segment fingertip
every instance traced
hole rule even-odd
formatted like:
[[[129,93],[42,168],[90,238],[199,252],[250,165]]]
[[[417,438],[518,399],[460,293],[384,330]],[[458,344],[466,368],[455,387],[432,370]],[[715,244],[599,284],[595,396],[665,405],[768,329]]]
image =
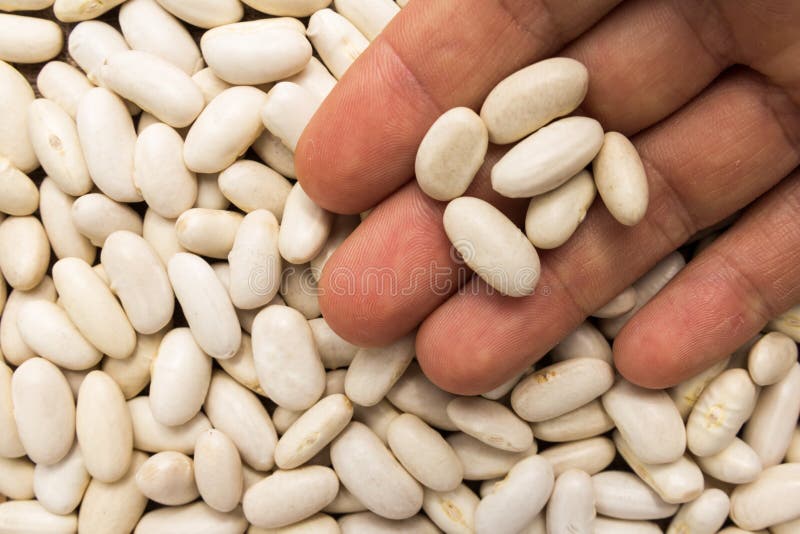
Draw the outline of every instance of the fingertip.
[[[672,345],[674,341],[666,329],[660,326],[655,328],[635,315],[614,340],[612,348],[614,357],[615,367],[625,379],[642,387],[653,389],[661,389],[673,386],[680,381],[680,377],[685,371],[676,359]]]

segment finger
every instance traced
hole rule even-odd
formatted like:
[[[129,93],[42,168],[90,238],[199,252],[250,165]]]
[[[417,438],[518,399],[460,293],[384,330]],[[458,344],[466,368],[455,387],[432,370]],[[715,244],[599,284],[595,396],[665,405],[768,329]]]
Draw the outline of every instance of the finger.
[[[760,330],[766,322],[800,301],[800,263],[797,252],[800,248],[800,224],[797,219],[800,208],[800,171],[796,171],[747,211],[741,219],[696,258],[652,300],[629,321],[614,341],[615,365],[626,378],[647,387],[661,388],[671,386],[699,372],[732,353]]]
[[[495,84],[510,73],[553,52],[587,29],[620,0],[586,0],[563,2],[540,0],[462,0],[458,2],[428,0],[410,3],[360,57],[338,84],[305,130],[296,152],[296,170],[305,190],[321,206],[336,212],[356,213],[373,206],[411,177],[416,148],[427,129],[444,110],[460,105],[476,107]]]
[[[474,281],[473,292],[457,293],[424,320],[417,337],[417,355],[424,370],[440,387],[467,395],[491,389],[544,354],[585,317],[631,283],[670,251],[674,250],[699,228],[708,226],[756,199],[800,163],[797,149],[800,132],[800,117],[789,98],[756,75],[739,72],[718,82],[696,100],[657,126],[639,135],[634,140],[647,169],[650,188],[650,206],[643,222],[633,228],[621,228],[597,202],[573,238],[560,248],[542,254],[542,274],[536,295],[518,300],[487,292],[485,285]]]
[[[368,346],[385,344],[410,331],[441,303],[457,285],[458,271],[450,258],[449,245],[441,224],[443,205],[428,198],[414,186],[397,193],[376,210],[329,262],[329,270],[337,273],[338,283],[320,299],[326,317],[340,334],[358,344]],[[704,84],[716,77],[723,61],[711,54],[704,42],[712,40],[713,35],[693,36],[690,30],[706,15],[696,7],[689,15],[678,9],[675,2],[626,2],[568,49],[592,69],[590,94],[586,104],[593,113],[598,112],[608,128],[623,131],[639,128],[680,106],[697,88],[698,83]],[[488,171],[506,148],[492,147],[485,164],[468,193],[498,203],[500,198],[489,188]],[[377,271],[394,273],[395,285],[407,289],[402,295],[376,291],[368,286],[377,278]],[[636,124],[628,113],[619,113],[620,121],[601,102],[608,100],[616,109],[654,109],[645,121]],[[355,185],[347,194],[357,197],[373,185],[349,177],[341,183]],[[341,164],[366,161],[357,154],[340,156]],[[393,157],[380,156],[381,166],[392,165]],[[668,24],[677,31],[662,32],[658,24]],[[338,187],[333,181],[324,187],[334,194]],[[516,205],[520,210],[520,202],[505,200],[503,206]],[[373,173],[362,176],[364,180],[385,175]],[[620,58],[611,63],[609,49]],[[673,79],[663,79],[662,72],[672,73]],[[615,32],[615,28],[626,35],[621,41]],[[391,146],[380,154],[391,154]],[[383,142],[387,136],[377,135]]]
[[[465,267],[454,264],[450,244],[441,224],[445,204],[434,201],[410,182],[373,210],[369,216],[339,248],[329,260],[319,282],[321,310],[332,328],[344,337],[362,346],[379,346],[387,344],[415,328],[420,322],[471,276]],[[479,176],[466,193],[492,203],[517,222],[523,221],[527,202],[523,199],[508,199],[497,194],[491,187],[488,173],[492,163],[505,151],[498,147],[492,147],[487,155],[488,166],[481,169]]]

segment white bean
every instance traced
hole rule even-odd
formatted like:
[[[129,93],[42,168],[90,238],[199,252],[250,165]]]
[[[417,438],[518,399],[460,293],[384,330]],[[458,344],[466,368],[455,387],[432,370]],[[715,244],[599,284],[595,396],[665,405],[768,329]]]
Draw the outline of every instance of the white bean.
[[[265,308],[256,317],[253,327],[253,346],[256,368],[262,388],[276,404],[292,410],[303,410],[312,406],[321,396],[325,386],[325,373],[307,321],[299,312],[289,307],[272,305]]]
[[[717,479],[732,484],[744,484],[753,481],[760,473],[762,469],[761,459],[750,446],[739,438],[735,438],[728,446],[714,455],[696,458],[697,463],[704,472]]]
[[[654,464],[673,462],[683,455],[686,447],[686,433],[682,419],[670,397],[664,391],[643,389],[623,379],[619,379],[615,385],[602,396],[603,407],[614,422],[622,436],[633,452],[642,462]]]
[[[122,307],[103,280],[96,274],[88,264],[78,258],[64,258],[55,263],[52,270],[54,283],[60,297],[62,305],[72,321],[87,340],[105,354],[114,358],[126,358],[132,354],[136,341],[136,335]]]
[[[420,143],[415,162],[415,173],[419,186],[428,196],[441,201],[449,201],[462,195],[468,188],[483,163],[488,147],[488,133],[485,125],[474,111],[465,107],[458,107],[446,111],[432,124]]]
[[[577,229],[579,225],[584,219],[596,195],[596,189],[590,173],[584,170],[555,189],[534,197],[529,204],[525,221],[526,235],[536,247],[547,249],[557,248],[566,242]]]
[[[748,368],[750,375],[755,383],[760,386],[767,386],[777,383],[789,372],[798,359],[798,348],[793,339],[779,332],[772,332],[765,335],[753,345],[748,354]]]
[[[133,448],[133,429],[131,417],[124,396],[116,383],[111,377],[101,371],[93,371],[86,376],[79,391],[76,415],[77,438],[84,456],[87,471],[96,479],[110,484],[123,477],[128,470],[131,463]]]
[[[89,239],[93,245],[102,247],[110,234],[117,231],[126,230],[139,235],[143,234],[143,225],[142,220],[138,213],[129,206],[115,201],[100,193],[91,193],[77,198],[73,203],[71,211],[72,221],[78,231]]]
[[[602,360],[591,358],[574,358],[545,367],[524,378],[512,391],[511,404],[515,412],[525,420],[534,422],[545,421],[565,414],[590,402],[606,392],[612,385],[614,381],[613,369]]]
[[[239,160],[219,174],[218,181],[219,189],[226,198],[237,207],[246,213],[261,209],[269,210],[279,222],[283,215],[284,207],[292,185],[282,176],[267,166],[255,161],[247,160]]]
[[[493,447],[513,452],[520,452],[528,450],[533,444],[533,434],[529,425],[520,419],[509,409],[497,402],[475,397],[462,397],[449,402],[447,412],[451,420],[464,432]]]
[[[87,471],[81,451],[76,442],[69,453],[58,463],[51,465],[40,464],[35,467],[33,482],[36,499],[43,507],[53,514],[68,515],[75,511],[82,499],[91,478]]]
[[[690,415],[686,425],[687,443],[692,453],[701,457],[718,453],[731,443],[742,426],[750,417],[756,404],[758,388],[751,380],[749,374],[744,369],[731,369],[725,371],[712,380],[701,394]]]
[[[337,79],[341,78],[350,66],[369,45],[368,39],[347,19],[330,9],[321,9],[311,15],[306,33],[313,46],[328,69]]]
[[[147,459],[147,454],[134,450],[129,470],[122,479],[110,484],[105,483],[93,478],[87,489],[79,511],[78,522],[79,533],[112,532],[131,532],[134,528],[142,515],[148,502],[147,498],[141,493],[136,485],[135,474]],[[110,514],[108,510],[114,510],[115,514]]]
[[[731,495],[731,506],[730,515],[737,526],[751,530],[766,528],[777,524],[800,518],[800,464],[790,464],[773,465],[764,470],[754,482],[737,487]]]
[[[332,394],[323,398],[305,412],[300,415],[283,434],[277,444],[275,451],[275,462],[282,469],[293,469],[310,460],[326,446],[345,428],[352,418],[353,410],[352,404],[348,398],[341,394]]]
[[[540,129],[516,145],[493,166],[491,173],[492,188],[503,196],[514,198],[535,196],[556,188],[583,169],[597,154],[603,144],[603,131],[601,125],[593,119],[582,117],[568,117],[554,122]]]
[[[761,392],[755,408],[749,421],[745,426],[743,436],[744,441],[753,448],[760,458],[764,467],[776,465],[783,459],[790,444],[800,410],[800,364],[795,363],[785,377],[775,384],[765,387]]]
[[[279,289],[281,278],[281,259],[278,247],[279,224],[274,214],[262,208],[246,215],[237,229],[235,240],[228,256],[230,268],[230,293],[233,304],[239,309],[254,309],[267,305],[275,296]]]
[[[463,468],[458,457],[453,449],[441,435],[419,418],[411,414],[404,414],[394,417],[387,430],[387,442],[395,456],[398,460],[414,478],[427,487],[440,492],[452,491],[462,482]]]
[[[596,511],[600,514],[619,519],[638,520],[644,520],[659,519],[671,516],[677,511],[679,505],[666,503],[648,486],[634,474],[620,471],[605,471],[592,476],[596,502]]]
[[[209,66],[219,78],[233,85],[257,85],[287,78],[301,71],[308,64],[313,49],[304,34],[304,27],[297,21],[297,28],[294,23],[295,19],[261,19],[215,27],[203,35],[200,45],[205,59]]]
[[[730,500],[727,494],[718,489],[713,488],[704,491],[702,495],[695,500],[682,506],[671,522],[666,534],[679,534],[685,532],[690,532],[694,534],[715,534],[725,522],[730,509]]]
[[[176,296],[182,308],[192,333],[200,348],[212,357],[223,359],[233,357],[237,352],[241,342],[241,329],[233,306],[227,292],[208,263],[198,256],[186,253],[178,253],[173,256],[168,265],[168,274]]]
[[[44,229],[39,219],[32,216],[9,217],[0,223],[0,270],[5,279],[13,288],[21,290],[30,290],[37,286],[44,278],[50,258],[50,246]]]
[[[241,19],[244,13],[243,7],[238,0],[157,0],[162,7],[178,18],[192,25],[202,28],[211,28],[236,22]]]
[[[319,512],[334,499],[339,487],[339,481],[331,468],[319,466],[309,466],[287,471],[277,471],[253,486],[244,495],[243,508],[248,521],[260,528],[275,528],[289,525],[307,518]]]
[[[0,13],[0,60],[15,63],[39,63],[47,61],[57,56],[62,49],[64,37],[61,28],[52,21],[41,18]]]
[[[166,270],[154,249],[139,235],[126,231],[118,231],[110,235],[106,240],[101,256],[102,265],[109,279],[112,290],[119,298],[133,328],[142,334],[153,334],[165,327],[171,321],[174,309],[174,296]]]
[[[348,426],[334,441],[331,447],[331,460],[336,473],[341,481],[370,511],[389,519],[403,519],[411,517],[419,511],[422,505],[423,493],[421,486],[406,472],[380,440],[369,428],[359,422],[351,422]]]
[[[148,396],[134,398],[128,401],[128,407],[131,414],[135,449],[150,452],[176,451],[192,455],[197,437],[203,432],[211,427],[209,420],[202,412],[183,425],[175,426],[167,426],[160,423],[153,417]]]
[[[62,372],[53,364],[41,358],[32,358],[19,366],[14,372],[11,382],[14,416],[19,437],[29,458],[37,464],[51,465],[56,463],[66,456],[72,445],[75,435],[75,405],[70,388]]]
[[[105,0],[101,2],[86,2],[82,0],[55,0],[54,11],[56,18],[63,22],[76,22],[96,18],[112,9],[126,0]]]
[[[75,199],[62,191],[51,178],[45,178],[40,185],[39,209],[42,222],[52,248],[57,258],[76,257],[92,264],[96,256],[96,249],[86,237],[80,233],[72,218],[72,209]]]
[[[566,532],[577,534],[593,534],[595,517],[594,491],[592,480],[589,474],[579,470],[571,469],[557,477],[550,500],[547,506],[546,521],[548,532],[552,534]]]
[[[27,173],[37,168],[39,164],[28,135],[28,118],[27,110],[30,103],[34,101],[35,97],[33,90],[28,82],[15,68],[0,59],[0,114],[3,118],[0,128],[0,154],[11,161],[12,165],[21,171]]]
[[[533,64],[512,74],[500,82],[487,96],[481,109],[481,117],[488,127],[491,143],[505,144],[514,142],[546,125],[554,119],[568,114],[578,107],[587,92],[588,84],[588,73],[586,68],[579,62],[569,58],[550,58]]]
[[[186,136],[184,150],[184,159],[188,168],[198,173],[210,173],[222,171],[229,166],[252,145],[264,128],[259,113],[266,100],[266,93],[253,87],[232,87],[223,91],[212,100],[199,115]]]
[[[292,188],[286,200],[279,236],[279,249],[282,257],[291,263],[300,264],[308,262],[318,254],[324,245],[330,233],[333,222],[333,214],[318,206],[305,192],[298,181]]]
[[[277,435],[271,419],[256,395],[222,372],[218,371],[213,374],[204,406],[205,412],[215,428],[225,433],[236,445],[244,462],[256,470],[266,471],[274,467],[274,453],[277,441]]]
[[[512,468],[501,484],[497,485],[495,491],[483,498],[475,511],[475,530],[477,534],[500,533],[515,534],[531,522],[544,507],[553,489],[554,479],[551,464],[546,460],[538,456],[532,456],[521,461]],[[574,502],[574,506],[581,506]]]
[[[133,49],[148,52],[161,57],[178,67],[190,76],[203,68],[203,61],[198,46],[185,26],[178,21],[154,0],[128,0],[121,7],[119,13],[119,22],[121,30],[126,40]]]
[[[194,477],[194,465],[192,459],[182,453],[174,451],[165,451],[153,455],[137,469],[135,477],[137,487],[147,498],[168,506],[178,506],[194,501],[199,496]]]
[[[538,254],[526,236],[501,212],[489,203],[474,197],[461,197],[449,202],[444,213],[444,229],[450,241],[465,263],[490,286],[502,294],[514,297],[526,296],[533,293],[540,275],[540,264]]]
[[[242,497],[243,483],[243,474],[241,458],[235,444],[228,436],[216,429],[212,429],[201,434],[195,446],[194,459],[194,470],[196,483],[201,497],[211,508],[224,513],[233,511],[238,505]]]

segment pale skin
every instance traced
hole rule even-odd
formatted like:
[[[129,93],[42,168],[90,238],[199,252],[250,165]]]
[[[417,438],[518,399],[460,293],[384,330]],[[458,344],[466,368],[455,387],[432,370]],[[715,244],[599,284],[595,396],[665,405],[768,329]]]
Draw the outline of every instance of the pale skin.
[[[690,237],[741,210],[743,215],[628,322],[613,344],[616,367],[629,380],[647,387],[668,387],[724,358],[762,329],[767,321],[800,301],[800,36],[800,4],[794,0],[574,0],[412,0],[344,76],[306,130],[295,153],[298,174],[303,187],[319,205],[341,214],[376,209],[330,259],[321,278],[321,308],[330,325],[346,339],[363,346],[385,345],[419,325],[416,347],[421,367],[438,386],[462,395],[488,391],[537,360],[577,325]],[[541,252],[542,272],[539,284],[550,292],[517,299],[489,293],[485,284],[473,278],[476,291],[446,294],[432,289],[432,280],[419,279],[419,268],[431,264],[454,266],[450,246],[441,223],[445,204],[426,197],[412,180],[416,148],[428,128],[443,111],[460,105],[477,109],[491,88],[507,75],[538,60],[556,55],[573,57],[588,66],[590,90],[579,111],[632,138],[644,162],[650,189],[650,205],[645,219],[635,227],[623,227],[596,201],[576,233],[562,248]],[[356,286],[354,293],[328,291],[332,273],[345,268],[356,274],[375,267],[393,269],[401,287],[416,275],[417,289],[408,295],[380,294]],[[491,188],[487,172],[508,147],[491,146],[485,164],[467,193],[492,202],[518,223],[523,220],[526,201],[500,198]]]

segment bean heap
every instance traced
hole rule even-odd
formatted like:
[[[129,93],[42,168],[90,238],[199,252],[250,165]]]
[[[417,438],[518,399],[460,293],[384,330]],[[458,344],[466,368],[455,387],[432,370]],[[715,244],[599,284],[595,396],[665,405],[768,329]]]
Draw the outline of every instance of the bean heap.
[[[540,274],[540,264],[535,247],[553,249],[565,243],[584,219],[598,192],[612,216],[623,225],[634,226],[644,217],[648,203],[648,185],[645,171],[634,145],[624,136],[616,132],[604,133],[600,124],[592,118],[575,116],[553,120],[573,112],[581,103],[588,89],[588,72],[582,64],[570,58],[552,58],[534,64],[507,77],[488,94],[479,115],[465,107],[454,108],[445,113],[433,124],[420,145],[415,164],[416,177],[421,189],[434,199],[449,202],[444,214],[444,225],[447,235],[467,265],[491,286],[504,295],[519,297],[533,294]],[[489,143],[508,144],[519,141],[491,168],[491,184],[497,193],[510,198],[531,198],[525,221],[526,238],[516,226],[488,202],[472,197],[461,197],[484,162]],[[584,169],[590,162],[595,175]]]
[[[328,258],[360,222],[358,217],[334,215],[316,206],[294,179],[293,151],[306,123],[349,66],[406,3],[386,0],[255,0],[225,0],[0,0],[0,19],[0,524],[1,533],[425,533],[629,533],[800,532],[800,363],[800,306],[785,313],[730,358],[669,390],[644,390],[615,375],[609,339],[686,264],[676,251],[598,311],[535,366],[483,396],[457,397],[434,386],[416,363],[413,333],[384,348],[358,348],[338,336],[321,317],[314,284]],[[535,249],[562,245],[578,225],[597,192],[621,224],[636,224],[647,208],[646,178],[632,144],[586,117],[569,117],[586,94],[587,71],[572,59],[554,58],[530,66],[502,81],[488,97],[479,116],[464,107],[447,112],[435,123],[418,150],[417,175],[421,187],[434,198],[451,201],[445,213],[446,231],[469,265],[489,280],[539,270]],[[520,141],[492,170],[493,187],[504,196],[531,198],[526,236],[493,207],[463,195],[484,157],[487,144]],[[497,286],[507,294],[530,294],[536,281],[529,275],[524,286]],[[487,230],[503,247],[487,249]],[[36,93],[22,72],[36,74]],[[593,161],[594,179],[583,169]]]

